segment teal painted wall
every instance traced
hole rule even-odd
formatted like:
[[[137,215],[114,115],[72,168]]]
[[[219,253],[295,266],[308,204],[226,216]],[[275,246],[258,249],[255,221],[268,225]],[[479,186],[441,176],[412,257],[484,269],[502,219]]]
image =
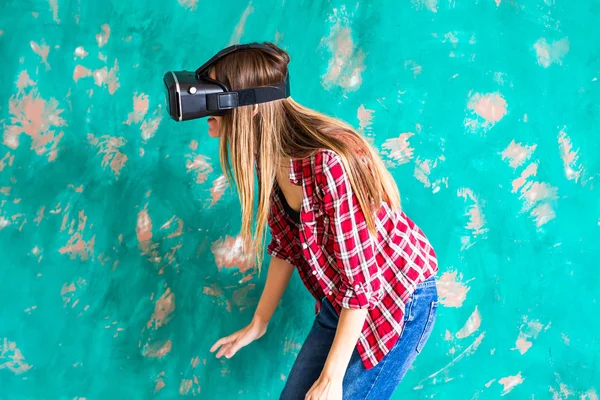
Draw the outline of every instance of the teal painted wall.
[[[217,157],[217,142],[208,136],[205,120],[175,123],[166,115],[161,78],[168,69],[193,69],[229,43],[272,40],[291,53],[292,96],[300,102],[350,122],[373,140],[398,182],[405,211],[427,233],[439,256],[441,305],[431,339],[393,398],[480,399],[597,399],[600,388],[599,353],[600,205],[598,185],[600,166],[600,29],[600,4],[596,1],[533,0],[291,1],[132,1],[1,1],[0,32],[0,399],[165,399],[195,396],[207,399],[276,399],[313,319],[313,303],[296,274],[265,337],[228,359],[216,360],[208,349],[220,337],[239,329],[250,320],[265,280],[252,267],[252,258],[239,251],[240,206],[232,188],[226,186]]]

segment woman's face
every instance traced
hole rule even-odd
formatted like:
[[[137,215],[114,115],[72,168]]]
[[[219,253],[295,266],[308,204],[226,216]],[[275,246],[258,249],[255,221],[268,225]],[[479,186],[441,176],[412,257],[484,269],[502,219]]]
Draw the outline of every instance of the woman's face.
[[[219,136],[218,131],[220,122],[222,117],[218,116],[212,116],[207,119],[209,129],[208,130],[209,135],[213,138],[217,138]],[[215,79],[216,79],[216,75],[213,69],[209,75],[210,78]]]

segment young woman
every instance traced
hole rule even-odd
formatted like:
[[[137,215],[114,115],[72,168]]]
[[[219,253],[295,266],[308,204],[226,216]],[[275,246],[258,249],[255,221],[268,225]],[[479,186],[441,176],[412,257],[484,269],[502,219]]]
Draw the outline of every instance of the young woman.
[[[218,356],[232,357],[238,350],[264,335],[270,320],[295,268],[316,302],[316,318],[288,376],[280,399],[386,399],[390,397],[430,335],[436,316],[438,297],[435,278],[438,268],[435,252],[423,232],[401,209],[398,189],[375,149],[366,139],[348,124],[305,107],[289,98],[234,109],[221,116],[208,118],[209,135],[220,138],[219,146],[221,165],[230,181],[232,174],[228,167],[230,160],[242,207],[242,234],[248,246],[257,252],[261,266],[262,242],[251,240],[250,228],[253,218],[255,165],[259,182],[255,237],[262,238],[266,223],[273,238],[266,250],[271,257],[265,286],[251,323],[242,329],[217,341],[210,350]],[[228,84],[232,90],[276,84],[284,80],[290,59],[287,53],[271,43],[264,43],[274,51],[253,48],[229,54],[213,65],[209,77]]]

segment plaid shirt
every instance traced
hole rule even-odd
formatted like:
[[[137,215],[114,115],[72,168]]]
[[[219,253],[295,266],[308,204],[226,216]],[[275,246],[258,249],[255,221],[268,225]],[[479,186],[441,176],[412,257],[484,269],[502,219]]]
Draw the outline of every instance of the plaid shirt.
[[[405,305],[417,284],[437,273],[437,259],[434,250],[422,231],[400,210],[392,210],[385,201],[376,218],[377,238],[372,237],[368,231],[364,215],[354,194],[338,154],[328,149],[320,149],[311,156],[303,159],[291,159],[289,180],[304,189],[299,223],[295,223],[284,210],[282,201],[286,201],[276,181],[270,200],[270,211],[267,219],[272,239],[267,248],[267,254],[287,261],[296,267],[303,282],[316,301],[315,312],[320,312],[322,298],[327,297],[339,314],[342,308],[368,308],[368,313],[357,344],[358,350],[366,369],[372,368],[388,353],[400,337],[403,327]]]

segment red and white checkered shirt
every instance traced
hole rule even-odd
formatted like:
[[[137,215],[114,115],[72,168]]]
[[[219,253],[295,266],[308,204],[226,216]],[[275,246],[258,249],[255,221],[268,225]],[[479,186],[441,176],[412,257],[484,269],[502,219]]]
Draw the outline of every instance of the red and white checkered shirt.
[[[303,196],[299,223],[294,222],[285,211],[282,202],[286,200],[276,182],[270,200],[270,211],[267,219],[272,239],[267,248],[267,254],[287,261],[296,267],[303,282],[316,301],[315,312],[319,313],[322,298],[327,297],[339,314],[342,308],[365,308],[369,310],[357,344],[358,350],[366,369],[372,368],[389,352],[399,338],[403,327],[405,305],[417,284],[436,274],[438,269],[436,253],[423,232],[400,210],[392,210],[385,201],[376,218],[377,238],[373,237],[368,231],[365,219],[338,154],[330,149],[319,149],[311,157],[291,160],[289,179],[295,185],[302,186]]]

